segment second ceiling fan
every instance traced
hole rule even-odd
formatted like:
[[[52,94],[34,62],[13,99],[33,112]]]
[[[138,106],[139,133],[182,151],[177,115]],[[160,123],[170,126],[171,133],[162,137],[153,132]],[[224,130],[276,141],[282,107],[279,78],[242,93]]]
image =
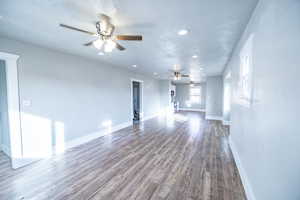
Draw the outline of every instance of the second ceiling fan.
[[[122,51],[126,48],[116,42],[117,40],[138,41],[142,41],[142,36],[140,35],[113,35],[115,28],[115,27],[111,22],[111,21],[110,17],[104,14],[99,14],[99,16],[100,20],[95,24],[96,26],[97,33],[92,32],[81,29],[71,26],[63,24],[60,24],[61,27],[67,28],[73,30],[78,31],[92,35],[98,37],[97,39],[87,43],[83,45],[86,46],[90,46],[92,45],[97,49],[101,50],[103,47],[105,52],[110,52],[115,48],[116,48]]]
[[[181,80],[181,78],[188,78],[191,76],[188,74],[184,74],[180,72],[184,70],[176,69],[178,70],[169,70],[170,73],[171,71],[171,78],[172,78],[176,81]]]

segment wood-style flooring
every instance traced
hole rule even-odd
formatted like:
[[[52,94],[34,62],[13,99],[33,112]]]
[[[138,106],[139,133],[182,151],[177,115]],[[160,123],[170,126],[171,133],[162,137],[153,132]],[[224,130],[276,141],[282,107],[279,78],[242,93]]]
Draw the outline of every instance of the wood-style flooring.
[[[204,119],[204,114],[197,112],[181,112],[169,117],[160,117],[124,129],[69,150],[63,154],[37,162],[17,170],[11,170],[8,158],[0,153],[0,200],[6,200],[118,200],[233,200],[242,200],[246,199],[239,175],[228,142],[228,128],[217,121],[208,121]]]

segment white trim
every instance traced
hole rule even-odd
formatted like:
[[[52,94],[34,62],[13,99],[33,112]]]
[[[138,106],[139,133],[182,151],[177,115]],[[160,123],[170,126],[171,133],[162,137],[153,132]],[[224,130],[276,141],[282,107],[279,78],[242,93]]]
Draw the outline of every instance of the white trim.
[[[231,124],[231,122],[229,121],[227,121],[223,119],[223,123],[222,121],[223,125],[225,125],[230,126]]]
[[[142,118],[141,122],[142,121],[145,121],[156,117],[159,116],[160,113],[155,113],[155,114]]]
[[[12,54],[3,52],[0,52],[0,59],[3,60],[15,60],[15,61],[19,59],[19,55]]]
[[[212,115],[206,115],[205,118],[207,120],[218,120],[222,121],[223,119],[223,117],[222,116]]]
[[[17,169],[18,168],[23,167],[39,160],[40,159],[34,158],[14,158],[13,167],[13,169]]]
[[[139,82],[140,84],[140,96],[141,94],[140,99],[141,97],[140,102],[140,120],[142,120],[144,116],[143,117],[144,113],[144,102],[143,93],[144,81],[142,80],[140,80],[132,78],[130,80],[131,87],[130,85],[131,91],[130,90],[131,96],[131,111],[130,109],[131,116],[130,114],[131,119],[130,120],[132,121],[134,116],[133,113],[133,86],[132,88],[133,82]]]
[[[256,199],[249,181],[248,177],[240,159],[240,158],[235,145],[231,138],[231,136],[229,136],[229,143],[234,159],[240,175],[242,182],[243,185],[245,190],[246,196],[248,200],[256,200]]]
[[[0,151],[1,149],[6,155],[10,157],[11,155],[10,149],[5,145],[3,143],[0,147]]]
[[[80,145],[84,144],[93,140],[107,135],[125,128],[132,126],[133,122],[131,121],[127,121],[129,122],[122,123],[117,125],[113,127],[108,130],[102,130],[97,132],[91,133],[86,135],[72,140],[65,143],[64,150],[66,150]],[[144,118],[140,121],[145,121],[156,117],[160,114],[158,113],[154,114]],[[55,145],[52,149],[56,149]]]
[[[22,135],[21,128],[20,109],[19,90],[18,75],[18,71],[17,62],[20,56],[16,55],[2,52],[0,52],[0,59],[5,61],[5,62],[7,85],[8,112],[10,143],[11,151],[10,149],[12,160],[11,158],[12,168],[16,168],[20,166],[19,162],[16,160],[22,158],[23,153],[22,152]]]
[[[102,130],[97,132],[91,133],[81,137],[68,141],[64,144],[64,150],[65,150],[81,145],[91,141],[100,137],[102,137],[107,135],[125,128],[128,127],[132,125],[132,121],[130,121],[128,122],[122,123],[110,128],[111,129]],[[56,149],[56,147],[53,148]]]
[[[202,112],[206,112],[205,109],[201,109],[189,108],[179,108],[179,111],[189,111]]]

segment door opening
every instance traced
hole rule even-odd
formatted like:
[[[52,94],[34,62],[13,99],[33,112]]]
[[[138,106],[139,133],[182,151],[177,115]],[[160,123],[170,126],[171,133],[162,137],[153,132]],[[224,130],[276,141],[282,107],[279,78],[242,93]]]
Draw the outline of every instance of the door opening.
[[[0,60],[0,157],[3,156],[10,156],[10,138],[9,131],[8,112],[8,107],[7,92],[7,88],[6,73],[5,62],[4,60]]]
[[[7,107],[6,105],[7,111],[7,124],[8,124],[6,133],[8,133],[8,139],[3,139],[3,133],[2,136],[2,142],[3,144],[5,140],[9,141],[6,148],[2,145],[2,149],[4,152],[7,151],[10,157],[11,164],[14,169],[21,167],[28,164],[32,162],[31,160],[23,157],[23,153],[21,124],[20,115],[19,89],[18,80],[18,71],[17,62],[20,56],[16,55],[2,52],[0,52],[0,59],[5,73],[6,91]]]
[[[133,122],[139,122],[143,117],[143,81],[137,80],[132,79],[131,82],[131,88],[132,100],[131,104],[132,104],[131,110],[131,114]]]
[[[141,91],[140,93],[140,82],[134,81],[132,82],[133,94],[133,120],[134,122],[139,121],[141,117],[140,114],[141,107],[140,104],[141,100],[140,95]]]

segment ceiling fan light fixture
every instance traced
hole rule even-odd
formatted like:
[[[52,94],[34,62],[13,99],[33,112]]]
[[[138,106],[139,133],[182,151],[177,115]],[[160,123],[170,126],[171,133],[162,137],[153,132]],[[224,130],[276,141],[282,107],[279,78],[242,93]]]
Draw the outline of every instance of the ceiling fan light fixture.
[[[98,39],[94,41],[93,44],[96,49],[101,49],[103,45],[104,41],[100,39]]]
[[[112,52],[113,49],[116,48],[116,43],[115,42],[111,40],[107,40],[105,46],[104,47],[104,51],[107,52]]]
[[[113,49],[105,47],[104,50],[106,53],[109,53],[113,51]]]

